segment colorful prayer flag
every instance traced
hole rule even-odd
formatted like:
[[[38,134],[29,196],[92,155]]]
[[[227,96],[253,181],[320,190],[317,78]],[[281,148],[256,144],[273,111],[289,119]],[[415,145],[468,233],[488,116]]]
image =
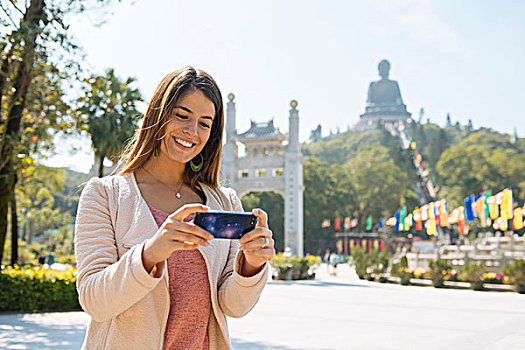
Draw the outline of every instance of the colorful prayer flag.
[[[440,215],[440,225],[443,227],[447,227],[448,225],[448,205],[446,200],[442,200],[441,202]]]
[[[512,219],[513,217],[513,200],[512,191],[509,189],[504,189],[503,191],[501,207],[501,217],[505,218],[506,219]]]
[[[406,224],[405,220],[407,212],[407,211],[406,207],[402,207],[400,213],[399,226],[399,230],[401,231],[405,231],[405,224]]]
[[[491,223],[489,206],[488,203],[488,199],[492,194],[493,193],[489,190],[488,190],[483,193],[483,213],[481,221],[482,223],[482,227],[485,227],[490,226]]]
[[[494,222],[493,224],[493,228],[496,230],[506,231],[508,228],[508,226],[507,219],[506,219],[502,217],[498,217]]]
[[[415,222],[421,221],[421,209],[417,208],[413,211],[413,218]]]
[[[474,202],[474,196],[472,195],[469,196],[464,199],[464,200],[466,212],[466,217],[468,221],[473,221],[475,218],[472,206],[473,206]]]
[[[345,230],[349,230],[350,228],[350,217],[345,217],[344,220],[344,226]]]
[[[366,223],[366,230],[371,230],[372,228],[372,218],[370,215],[368,218],[367,216]]]
[[[473,212],[475,217],[478,218],[480,217],[481,209],[482,202],[481,201],[482,196],[483,195],[479,194],[475,197],[473,205]]]
[[[428,219],[432,219],[433,220],[435,219],[434,202],[432,202],[428,204]]]
[[[468,226],[466,225],[465,218],[465,207],[461,206],[458,209],[459,213],[458,214],[458,222],[459,230],[460,234],[466,235],[468,232]]]
[[[404,227],[405,231],[411,230],[410,229],[412,225],[413,218],[412,217],[412,213],[409,213],[405,219],[405,223]]]
[[[342,239],[339,239],[336,244],[337,248],[338,254],[342,254],[343,248],[343,244]]]
[[[436,227],[435,222],[433,219],[429,219],[425,224],[425,226],[427,231],[427,235],[433,236],[436,232]]]
[[[496,196],[491,196],[487,198],[487,203],[489,208],[490,218],[490,219],[495,220],[499,217],[499,212],[498,205],[496,202]]]
[[[424,205],[421,209],[421,220],[423,221],[427,221],[428,219],[428,205]]]
[[[521,208],[517,208],[514,210],[513,229],[515,230],[519,230],[523,228],[524,226],[522,213],[521,215]]]
[[[459,218],[459,209],[457,208],[455,208],[452,212],[448,219],[449,224],[456,224],[458,222]]]

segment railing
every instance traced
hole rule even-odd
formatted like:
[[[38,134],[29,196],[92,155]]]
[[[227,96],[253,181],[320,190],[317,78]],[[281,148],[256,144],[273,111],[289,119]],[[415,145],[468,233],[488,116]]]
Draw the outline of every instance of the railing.
[[[429,261],[440,259],[447,260],[451,266],[459,268],[469,261],[475,261],[483,263],[486,267],[487,271],[496,272],[500,272],[502,268],[516,260],[522,259],[525,260],[525,237],[520,237],[516,235],[501,237],[492,237],[488,236],[480,238],[470,245],[464,245],[460,246],[452,245],[445,245],[438,248],[431,253],[408,252],[406,255],[408,260],[409,268],[414,269],[418,268],[429,269]]]

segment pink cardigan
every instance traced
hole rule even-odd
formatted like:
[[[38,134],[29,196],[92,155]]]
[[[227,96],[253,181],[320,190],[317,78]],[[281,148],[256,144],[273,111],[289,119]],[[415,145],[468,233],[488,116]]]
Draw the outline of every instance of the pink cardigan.
[[[133,174],[127,174],[92,179],[86,184],[80,198],[75,227],[75,249],[78,269],[77,286],[81,306],[92,317],[82,349],[162,349],[169,307],[168,277],[166,263],[161,269],[161,276],[157,278],[150,276],[143,267],[141,256],[145,241],[157,231],[157,225],[140,193]],[[239,274],[241,260],[238,251],[238,241],[220,240],[211,240],[209,247],[199,247],[207,266],[212,306],[208,325],[209,349],[231,349],[226,317],[241,317],[248,313],[256,304],[268,278],[268,265],[254,277],[244,277]],[[207,205],[213,210],[243,210],[240,201],[233,190],[221,187],[214,189],[202,185],[207,199]]]

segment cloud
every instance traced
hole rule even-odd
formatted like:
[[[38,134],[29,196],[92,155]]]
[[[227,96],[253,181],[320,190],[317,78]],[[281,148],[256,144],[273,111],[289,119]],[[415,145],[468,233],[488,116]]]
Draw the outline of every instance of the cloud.
[[[461,48],[459,37],[450,25],[439,17],[438,13],[433,9],[430,0],[419,1],[407,0],[382,0],[378,1],[374,1],[373,5],[381,11],[386,12],[395,20],[396,24],[400,24],[408,35],[414,40],[421,43],[431,45],[440,52],[447,53],[459,53]]]

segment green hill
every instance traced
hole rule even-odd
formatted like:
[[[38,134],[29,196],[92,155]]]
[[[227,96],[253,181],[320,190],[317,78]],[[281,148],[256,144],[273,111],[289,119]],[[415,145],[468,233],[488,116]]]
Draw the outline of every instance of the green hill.
[[[399,139],[382,129],[367,131],[350,130],[330,139],[303,145],[302,150],[307,159],[304,165],[304,210],[305,252],[322,255],[326,249],[335,249],[333,218],[358,218],[358,231],[364,231],[367,217],[371,216],[374,229],[378,227],[378,219],[391,217],[399,207],[406,205],[409,211],[422,204],[414,190],[417,177],[413,161],[413,150],[402,150]],[[443,127],[430,123],[421,124],[413,123],[407,128],[407,133],[417,144],[417,148],[435,180],[439,198],[447,198],[450,207],[461,205],[466,196],[479,193],[484,189],[490,189],[495,193],[506,187],[512,188],[516,205],[524,205],[525,195],[525,138],[518,139],[516,143],[511,142],[511,136],[483,128],[475,130],[470,126],[455,125]],[[273,208],[283,208],[280,196],[263,196],[253,192],[244,206],[248,210],[253,202],[268,210],[270,216],[282,217],[282,213],[273,213]],[[325,218],[332,219],[332,227],[322,229],[321,224]],[[282,236],[282,224],[272,227],[277,238]]]

